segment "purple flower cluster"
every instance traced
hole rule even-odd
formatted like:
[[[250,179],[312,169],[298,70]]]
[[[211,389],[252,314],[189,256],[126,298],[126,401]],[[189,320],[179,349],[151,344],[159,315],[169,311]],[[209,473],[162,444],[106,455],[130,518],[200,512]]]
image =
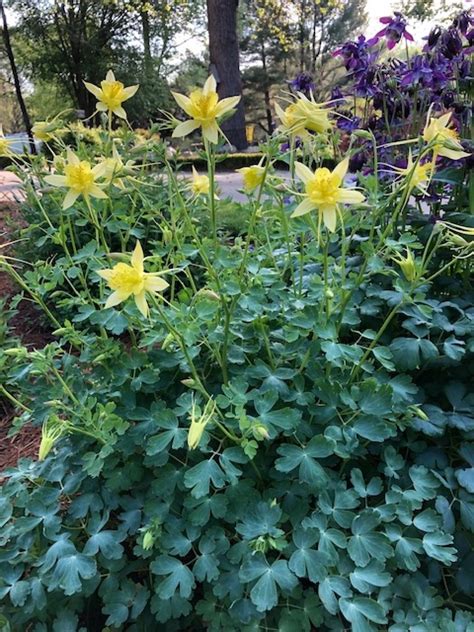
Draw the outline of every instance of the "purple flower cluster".
[[[395,12],[394,16],[381,18],[383,28],[370,40],[361,34],[356,40],[347,42],[332,54],[341,58],[346,69],[345,85],[334,87],[332,93],[333,105],[340,115],[337,122],[338,128],[349,133],[357,129],[369,129],[374,133],[378,143],[383,144],[416,136],[422,132],[430,107],[434,114],[450,108],[453,112],[453,122],[459,126],[466,122],[469,115],[469,103],[463,94],[470,79],[470,56],[474,49],[474,16],[472,11],[465,11],[456,17],[448,28],[435,27],[426,38],[426,42],[422,52],[407,58],[404,47],[401,60],[391,56],[388,60],[381,60],[381,43],[384,39],[388,49],[392,50],[403,40],[410,42],[414,39],[407,29],[407,22],[401,13]],[[360,138],[355,144],[361,148],[354,158],[354,166],[363,171],[366,159],[370,163],[370,147],[366,147]],[[392,147],[387,150],[386,160],[392,164],[403,155],[405,148]],[[366,98],[366,106],[362,111],[347,111],[354,97]]]
[[[394,12],[394,17],[389,16],[380,18],[380,23],[387,25],[382,29],[369,41],[369,45],[375,45],[383,36],[387,41],[388,50],[392,49],[401,41],[402,37],[409,41],[414,41],[413,37],[406,29],[407,23],[402,14],[398,12]]]
[[[313,79],[311,75],[307,73],[300,73],[290,82],[290,86],[295,92],[299,92],[304,94],[305,96],[309,96],[314,90],[314,84]]]

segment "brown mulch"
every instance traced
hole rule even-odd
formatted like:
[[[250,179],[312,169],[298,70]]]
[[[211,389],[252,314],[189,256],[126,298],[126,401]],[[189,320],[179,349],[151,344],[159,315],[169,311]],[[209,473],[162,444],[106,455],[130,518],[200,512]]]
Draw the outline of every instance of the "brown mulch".
[[[36,457],[38,450],[42,431],[28,423],[19,432],[12,436],[8,437],[13,419],[21,412],[14,409],[10,402],[0,397],[0,482],[2,478],[1,472],[5,469],[15,465],[20,457]],[[27,300],[22,300],[17,307],[17,313],[12,319],[10,323],[13,335],[21,339],[22,344],[31,349],[41,348],[51,340],[50,332],[40,326],[40,315],[34,304]],[[21,217],[18,203],[11,200],[5,201],[0,200],[0,246],[14,239],[15,233],[24,223]],[[0,298],[7,298],[13,296],[16,292],[15,285],[6,273],[0,272]],[[0,253],[7,254],[5,248]]]

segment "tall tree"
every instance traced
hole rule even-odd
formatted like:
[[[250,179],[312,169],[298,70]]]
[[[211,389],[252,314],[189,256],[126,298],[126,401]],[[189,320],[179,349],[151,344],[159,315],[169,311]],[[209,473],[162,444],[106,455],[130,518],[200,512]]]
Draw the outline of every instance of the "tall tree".
[[[22,92],[19,74],[16,63],[14,54],[11,43],[10,33],[5,10],[3,0],[0,0],[0,15],[2,23],[2,34],[5,50],[9,60],[16,94],[18,102],[22,115],[24,125],[28,135],[30,150],[34,155],[36,153],[36,149],[30,120]]]
[[[255,91],[260,98],[263,93],[266,125],[257,121],[267,133],[271,134],[274,127],[271,92],[272,86],[284,79],[285,61],[294,45],[292,39],[290,5],[287,0],[247,0],[245,7],[245,17],[241,47],[247,63],[253,64],[244,73],[246,96],[254,96],[250,93]]]
[[[296,22],[296,31],[298,43],[298,58],[297,63],[299,72],[319,73],[336,45],[345,39],[353,37],[355,32],[365,24],[366,18],[365,8],[366,0],[350,0],[343,2],[339,0],[292,0]]]
[[[209,47],[211,70],[215,76],[218,86],[218,91],[220,98],[237,95],[242,95],[242,87],[239,60],[239,43],[237,33],[237,12],[239,0],[207,0],[207,6],[209,41]],[[243,149],[247,147],[245,128],[244,102],[241,100],[234,115],[229,119],[223,122],[222,128],[230,142],[239,149]]]
[[[132,13],[121,3],[107,2],[103,0],[15,0],[20,16],[19,28],[28,43],[24,61],[30,65],[32,77],[47,81],[58,81],[63,83],[79,109],[89,115],[94,111],[95,99],[85,88],[83,82],[84,78],[96,84],[103,78],[107,69],[117,60],[117,56],[132,26]]]

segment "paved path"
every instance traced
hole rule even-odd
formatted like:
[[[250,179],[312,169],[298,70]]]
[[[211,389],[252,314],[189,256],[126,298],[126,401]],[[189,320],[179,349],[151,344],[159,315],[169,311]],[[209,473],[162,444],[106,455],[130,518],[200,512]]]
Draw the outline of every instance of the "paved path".
[[[0,171],[0,203],[13,201],[22,199],[24,195],[21,189],[21,181],[15,174],[5,171]]]
[[[246,201],[247,196],[239,191],[242,187],[242,177],[240,173],[232,172],[223,172],[216,175],[217,184],[221,192],[221,198],[229,197],[235,201],[240,202]],[[23,194],[21,190],[21,181],[15,174],[5,171],[0,171],[0,203],[7,201],[18,200],[23,198]],[[288,172],[279,169],[275,174],[279,177],[287,180],[289,177]],[[183,177],[191,177],[191,173],[187,174]]]

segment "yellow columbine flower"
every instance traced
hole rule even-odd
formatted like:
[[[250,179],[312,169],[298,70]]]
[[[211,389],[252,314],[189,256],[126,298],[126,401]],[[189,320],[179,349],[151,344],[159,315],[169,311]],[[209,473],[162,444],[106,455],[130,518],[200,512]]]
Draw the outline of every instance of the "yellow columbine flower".
[[[106,158],[103,159],[104,170],[103,177],[106,184],[113,184],[121,189],[125,188],[124,176],[131,175],[133,172],[135,162],[129,159],[125,165],[119,152],[114,143],[112,150],[112,157]]]
[[[236,170],[237,172],[241,173],[243,177],[244,187],[247,192],[250,193],[262,184],[264,179],[265,173],[265,168],[260,165],[253,165],[253,166],[241,168]]]
[[[306,166],[299,162],[295,163],[296,174],[305,185],[305,198],[296,208],[290,217],[299,217],[315,209],[319,214],[319,221],[323,221],[325,225],[331,232],[335,232],[339,204],[359,204],[365,200],[364,196],[358,191],[345,189],[341,187],[344,178],[347,172],[349,162],[346,158],[331,171],[325,167],[316,169],[314,173]]]
[[[54,121],[49,122],[47,121],[37,121],[32,128],[32,133],[39,141],[47,142],[54,138],[54,133],[58,127],[58,123]]]
[[[110,288],[114,291],[108,298],[105,304],[105,309],[113,307],[126,300],[133,295],[136,305],[144,317],[148,317],[149,309],[146,299],[146,292],[153,294],[164,291],[169,285],[164,279],[160,278],[160,273],[148,273],[144,272],[144,257],[142,247],[138,240],[131,258],[131,265],[120,262],[112,268],[97,271],[97,274],[106,280]]]
[[[101,88],[95,85],[84,81],[86,87],[98,100],[96,107],[98,111],[114,113],[118,117],[125,119],[127,118],[126,112],[122,106],[122,103],[135,95],[139,87],[137,84],[129,87],[124,87],[123,83],[116,80],[113,70],[109,70],[105,80],[101,81]]]
[[[68,149],[67,154],[67,160],[64,166],[64,175],[51,175],[45,177],[45,181],[54,186],[67,188],[68,190],[63,202],[63,209],[70,208],[81,194],[88,201],[89,197],[102,198],[100,199],[108,198],[97,183],[97,179],[103,176],[107,166],[102,162],[92,168],[88,161],[81,161],[79,158],[72,150]]]
[[[413,161],[411,150],[410,149],[406,168],[393,167],[395,172],[396,172],[408,180],[406,185],[409,190],[417,189],[425,195],[428,193],[427,189],[431,180],[434,170],[434,162],[420,163],[419,161],[416,165]]]
[[[211,420],[215,412],[216,406],[215,402],[211,399],[207,402],[202,415],[200,412],[200,408],[195,403],[193,398],[191,410],[191,424],[188,432],[187,443],[190,450],[194,449],[198,446],[205,428],[206,426]]]
[[[392,258],[400,267],[405,277],[409,282],[413,282],[417,278],[418,274],[416,263],[412,253],[408,247],[407,250],[407,254],[405,258],[400,255]]]
[[[60,437],[67,432],[67,423],[61,419],[56,415],[52,415],[43,423],[41,435],[41,440],[38,455],[38,460],[43,461],[48,455]]]
[[[191,120],[179,123],[172,133],[173,137],[180,137],[188,135],[198,128],[202,128],[202,133],[205,139],[212,143],[218,143],[218,134],[220,130],[218,123],[218,119],[235,108],[242,97],[238,96],[229,97],[220,100],[216,91],[217,84],[215,79],[211,74],[206,81],[203,88],[194,90],[188,97],[179,93],[172,92],[172,94],[178,104],[191,118]]]
[[[0,124],[0,156],[7,156],[11,155],[10,147],[11,143],[11,141],[7,140],[4,135],[2,126]]]
[[[192,170],[193,177],[189,187],[193,193],[193,194],[197,195],[204,194],[209,194],[210,184],[208,176],[204,175],[200,175],[197,171],[193,165]]]
[[[298,136],[302,138],[308,137],[310,131],[315,132],[320,134],[328,132],[332,127],[332,123],[329,119],[330,109],[326,108],[324,104],[319,104],[314,101],[313,98],[309,99],[299,92],[298,97],[296,101],[288,106],[283,110],[278,104],[274,104],[277,115],[281,122],[280,129],[292,136]]]
[[[456,130],[449,127],[449,123],[451,118],[451,111],[437,118],[430,118],[425,127],[423,133],[423,139],[428,143],[434,142],[433,155],[433,163],[439,155],[454,160],[458,160],[470,156],[470,154],[463,151],[463,148],[459,140],[459,136]]]

